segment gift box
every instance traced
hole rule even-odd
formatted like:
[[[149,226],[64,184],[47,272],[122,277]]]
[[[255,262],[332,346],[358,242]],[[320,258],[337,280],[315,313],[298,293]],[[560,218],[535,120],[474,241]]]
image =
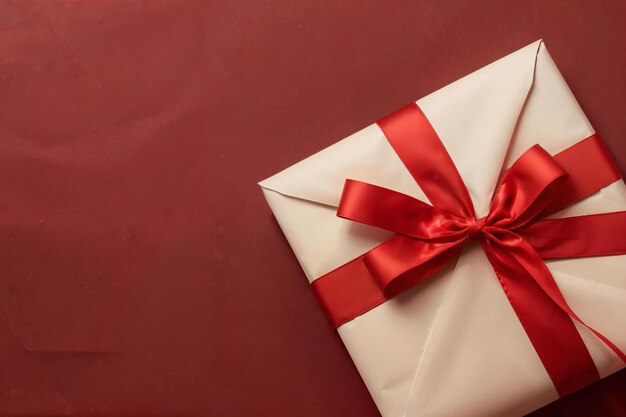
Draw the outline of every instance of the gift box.
[[[626,284],[623,273],[626,263],[624,238],[626,189],[617,168],[559,72],[542,41],[537,41],[407,106],[260,183],[264,195],[331,322],[336,328],[383,417],[521,416],[623,368],[626,346]]]

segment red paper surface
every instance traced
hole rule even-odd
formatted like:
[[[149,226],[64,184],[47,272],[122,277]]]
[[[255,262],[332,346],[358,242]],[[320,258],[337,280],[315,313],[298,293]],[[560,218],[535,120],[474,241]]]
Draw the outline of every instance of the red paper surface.
[[[626,88],[626,3],[616,1],[538,1],[460,2],[444,1],[360,2],[148,1],[3,2],[0,12],[0,415],[206,415],[223,417],[260,416],[379,416],[378,412],[333,328],[329,327],[297,263],[255,183],[350,134],[393,110],[542,37],[574,93],[624,170],[626,166],[626,110],[624,99]],[[626,416],[626,372],[622,372],[538,412],[532,416]]]

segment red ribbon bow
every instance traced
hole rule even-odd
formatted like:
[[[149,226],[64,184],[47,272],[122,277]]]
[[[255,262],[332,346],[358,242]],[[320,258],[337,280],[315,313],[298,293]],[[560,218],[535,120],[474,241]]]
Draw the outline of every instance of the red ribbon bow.
[[[377,122],[398,155],[430,201],[432,206],[407,195],[374,185],[347,179],[337,213],[340,217],[395,232],[395,236],[357,259],[315,281],[314,287],[332,321],[338,325],[366,311],[425,280],[458,256],[464,245],[473,240],[480,242],[510,302],[560,395],[564,396],[599,379],[598,371],[572,320],[576,320],[588,328],[626,363],[626,355],[606,337],[580,319],[567,303],[542,258],[609,255],[626,253],[626,238],[615,230],[626,230],[626,212],[621,212],[547,220],[540,219],[622,178],[599,138],[595,135],[553,157],[537,144],[528,150],[507,171],[495,193],[488,216],[477,219],[470,196],[455,166],[436,133],[417,105],[411,104]]]

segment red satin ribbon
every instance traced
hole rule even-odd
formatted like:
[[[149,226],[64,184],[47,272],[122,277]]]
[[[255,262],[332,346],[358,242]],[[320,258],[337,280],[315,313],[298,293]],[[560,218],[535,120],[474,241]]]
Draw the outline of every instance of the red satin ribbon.
[[[337,215],[341,217],[395,232],[395,236],[360,257],[314,281],[313,287],[332,323],[339,326],[430,277],[458,256],[463,246],[473,239],[480,242],[512,306],[560,395],[565,396],[599,379],[598,371],[572,320],[577,321],[588,328],[626,363],[626,355],[606,337],[582,321],[568,305],[542,258],[596,256],[626,253],[626,237],[620,232],[626,228],[626,212],[621,212],[548,220],[540,219],[620,179],[621,175],[598,136],[593,135],[553,157],[537,144],[525,152],[505,174],[492,200],[491,209],[486,217],[477,220],[469,194],[454,164],[435,131],[416,104],[411,104],[382,119],[378,123],[391,145],[433,205],[385,188],[352,180],[346,180]]]

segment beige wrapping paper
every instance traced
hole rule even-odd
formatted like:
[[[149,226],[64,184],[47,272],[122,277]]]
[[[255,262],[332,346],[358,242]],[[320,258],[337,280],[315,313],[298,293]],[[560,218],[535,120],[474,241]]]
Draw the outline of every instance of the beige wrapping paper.
[[[339,333],[379,409],[383,417],[449,417],[522,416],[558,398],[557,393],[503,291],[479,244],[468,245],[457,261],[422,284],[339,327]],[[478,217],[486,215],[499,174],[531,146],[538,143],[553,155],[593,134],[592,127],[556,67],[542,41],[537,41],[417,101],[443,142],[470,192]],[[267,200],[310,282],[360,255],[387,239],[391,233],[336,217],[336,209],[346,177],[376,184],[428,201],[375,124],[364,129],[260,183]],[[585,320],[626,351],[626,256],[602,257],[547,261],[548,266],[572,308]],[[626,189],[622,179],[554,216],[558,217],[626,210]],[[603,378],[625,366],[622,362],[586,329],[577,326]]]

